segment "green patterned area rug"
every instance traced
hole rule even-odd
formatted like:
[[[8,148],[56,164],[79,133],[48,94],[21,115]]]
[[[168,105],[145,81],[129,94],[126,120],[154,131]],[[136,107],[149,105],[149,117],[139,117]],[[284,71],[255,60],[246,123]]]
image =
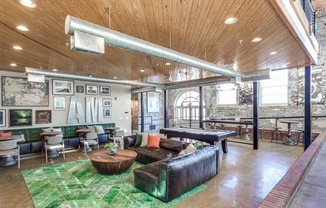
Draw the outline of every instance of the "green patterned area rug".
[[[169,203],[165,203],[135,188],[133,181],[133,170],[143,165],[136,161],[127,172],[117,175],[106,175],[98,174],[88,159],[81,160],[24,171],[22,173],[36,208],[53,207],[115,207],[164,207],[172,207],[194,194],[204,189],[205,185],[199,186]]]

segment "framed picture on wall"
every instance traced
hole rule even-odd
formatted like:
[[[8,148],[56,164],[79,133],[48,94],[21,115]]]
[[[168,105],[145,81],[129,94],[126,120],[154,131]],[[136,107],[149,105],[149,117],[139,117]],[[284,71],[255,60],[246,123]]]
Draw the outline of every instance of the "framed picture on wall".
[[[105,108],[107,109],[102,109],[104,110],[103,114],[104,113],[103,117],[106,118],[112,117],[111,116],[111,109]]]
[[[105,107],[112,107],[112,99],[110,98],[105,98],[101,101],[103,102],[102,106]]]
[[[54,110],[59,111],[64,111],[65,109],[65,97],[54,97]]]
[[[9,125],[10,127],[17,126],[31,126],[32,124],[32,109],[10,109],[9,112]]]
[[[52,122],[51,114],[51,110],[36,110],[35,113],[35,123],[38,124],[47,124]]]
[[[2,109],[0,111],[0,127],[2,127],[6,126],[6,110]]]
[[[74,95],[74,83],[73,81],[59,80],[52,80],[53,82],[52,89],[53,93],[51,94],[58,95]]]
[[[76,86],[76,93],[84,93],[84,86]]]
[[[111,95],[111,87],[109,86],[100,86],[100,95],[109,95],[107,96]]]
[[[97,95],[98,93],[98,86],[96,85],[86,85],[86,94],[91,95]]]

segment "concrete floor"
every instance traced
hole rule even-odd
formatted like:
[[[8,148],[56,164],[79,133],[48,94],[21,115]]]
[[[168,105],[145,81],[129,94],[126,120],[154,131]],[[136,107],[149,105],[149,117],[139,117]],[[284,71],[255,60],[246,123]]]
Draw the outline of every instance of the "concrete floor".
[[[289,146],[264,141],[259,143],[259,150],[253,150],[251,145],[234,143],[228,142],[229,154],[223,154],[221,150],[221,171],[219,175],[206,182],[206,188],[200,192],[181,203],[176,207],[220,207],[218,208],[241,207],[247,208],[257,207],[261,201],[270,191],[287,171],[290,167],[303,152],[303,148],[301,145],[297,146]],[[21,173],[21,171],[38,167],[86,158],[87,156],[81,152],[71,152],[66,155],[66,161],[61,157],[51,160],[46,165],[44,157],[38,156],[33,158],[23,159],[21,163],[21,169],[18,169],[16,165],[5,167],[0,167],[0,208],[34,207],[30,196]]]

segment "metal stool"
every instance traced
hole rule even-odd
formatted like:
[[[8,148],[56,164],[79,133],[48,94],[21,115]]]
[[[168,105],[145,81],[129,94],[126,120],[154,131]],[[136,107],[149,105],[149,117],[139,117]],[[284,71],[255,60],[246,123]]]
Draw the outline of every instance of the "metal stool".
[[[242,137],[242,130],[243,126],[241,125],[237,125],[236,128],[236,134],[238,137],[239,135],[241,139]]]
[[[283,129],[280,127],[273,127],[272,138],[271,139],[271,143],[274,139],[274,135],[275,137],[276,142],[278,142],[279,138],[282,142],[282,135],[280,131],[280,129]]]

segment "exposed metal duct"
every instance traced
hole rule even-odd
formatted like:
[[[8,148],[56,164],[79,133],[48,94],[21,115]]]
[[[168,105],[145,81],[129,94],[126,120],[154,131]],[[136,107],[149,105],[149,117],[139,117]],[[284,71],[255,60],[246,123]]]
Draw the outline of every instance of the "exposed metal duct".
[[[254,72],[242,73],[218,66],[217,65],[173,50],[148,42],[125,34],[88,22],[69,15],[66,17],[65,28],[65,33],[70,35],[74,35],[74,31],[80,31],[104,38],[105,43],[113,46],[133,51],[163,59],[178,63],[219,74],[229,77],[239,77],[243,80],[249,81],[250,80],[259,80],[261,76],[266,80],[265,76],[269,78],[270,70],[258,70],[260,73]]]
[[[230,83],[231,82],[231,78],[225,77],[208,77],[210,78],[199,79],[186,81],[178,82],[173,83],[166,85],[165,89],[169,90],[182,88],[195,87],[213,85],[226,83]]]
[[[85,81],[96,82],[111,83],[116,84],[129,85],[147,87],[154,87],[163,88],[166,86],[164,85],[163,85],[152,83],[139,82],[135,81],[125,80],[105,79],[103,78],[91,77],[79,75],[56,72],[45,70],[38,69],[27,67],[25,67],[25,72],[28,74],[33,74],[44,75],[48,77],[58,78],[69,79]]]

